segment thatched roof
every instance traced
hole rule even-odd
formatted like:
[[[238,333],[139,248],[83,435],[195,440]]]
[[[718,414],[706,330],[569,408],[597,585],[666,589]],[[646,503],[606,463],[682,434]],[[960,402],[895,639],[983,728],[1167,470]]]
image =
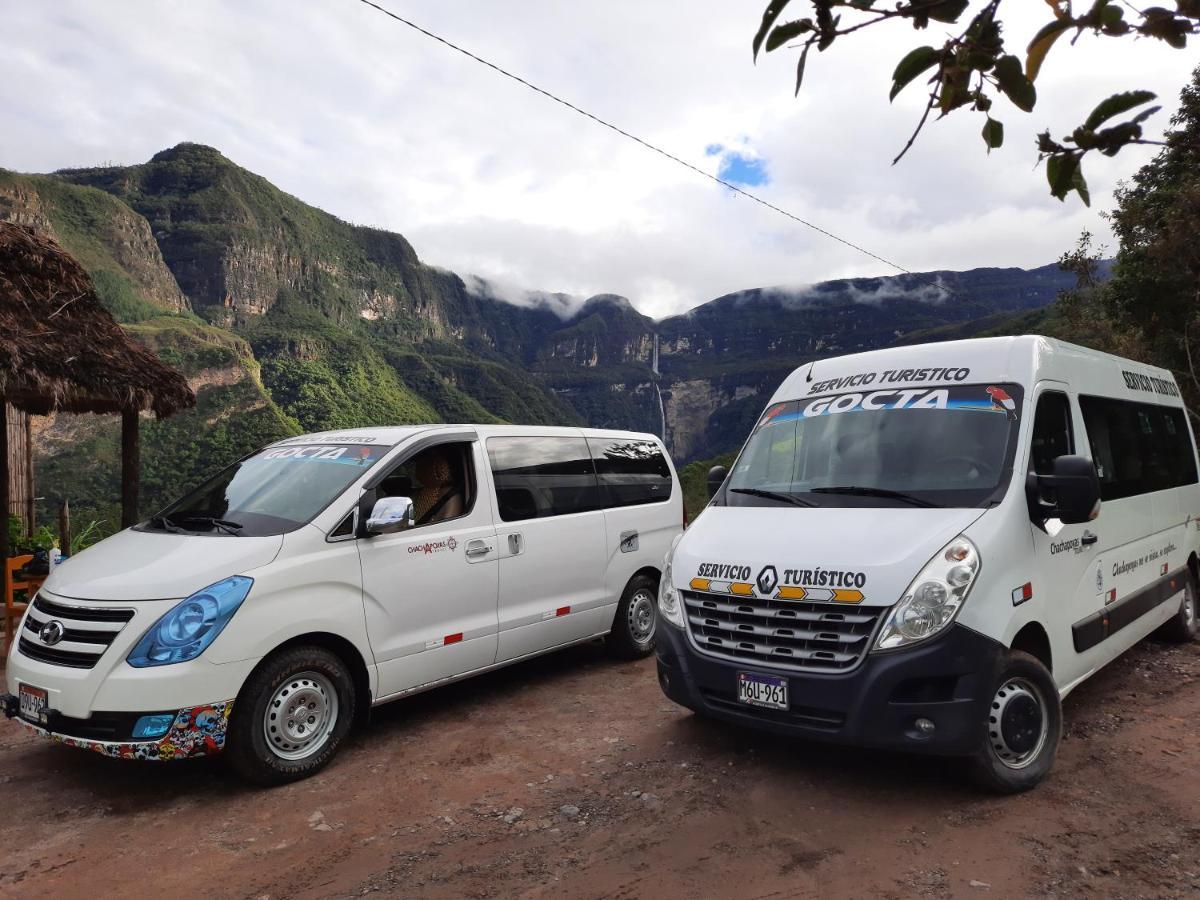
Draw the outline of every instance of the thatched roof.
[[[82,267],[55,242],[29,228],[0,222],[0,396],[19,408],[38,415],[54,411],[111,413],[129,409],[152,410],[161,418],[194,405],[196,397],[181,374],[164,364],[148,349],[127,336],[98,299],[91,278]]]

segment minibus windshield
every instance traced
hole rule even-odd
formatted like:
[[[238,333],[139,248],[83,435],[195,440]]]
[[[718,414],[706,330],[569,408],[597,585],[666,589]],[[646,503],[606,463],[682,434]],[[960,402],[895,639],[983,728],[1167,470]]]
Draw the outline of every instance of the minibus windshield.
[[[231,536],[262,536],[282,534],[308,523],[389,450],[386,446],[314,443],[269,447],[232,465],[186,496],[138,527],[143,529]]]
[[[1014,384],[984,384],[947,387],[863,390],[773,404],[761,418],[714,503],[731,506],[920,507],[981,507],[999,501],[1010,478],[1023,391]]]

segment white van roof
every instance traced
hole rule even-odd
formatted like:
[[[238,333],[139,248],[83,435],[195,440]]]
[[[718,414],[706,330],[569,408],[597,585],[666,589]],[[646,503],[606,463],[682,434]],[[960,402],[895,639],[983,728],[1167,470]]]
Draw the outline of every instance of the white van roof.
[[[399,426],[378,426],[333,430],[290,437],[278,441],[269,446],[285,446],[299,444],[367,444],[381,446],[395,446],[416,435],[440,431],[469,429],[474,431],[481,437],[501,435],[510,436],[580,436],[651,440],[661,444],[659,437],[651,434],[620,430],[551,426],[528,426],[493,424],[482,425],[461,423],[451,424],[438,424]]]
[[[1040,335],[972,339],[895,347],[815,361],[801,366],[785,379],[772,398],[772,403],[810,396],[858,391],[1003,382],[1020,384],[1027,389],[1042,380],[1057,380],[1096,395],[1182,406],[1174,376],[1167,370]]]

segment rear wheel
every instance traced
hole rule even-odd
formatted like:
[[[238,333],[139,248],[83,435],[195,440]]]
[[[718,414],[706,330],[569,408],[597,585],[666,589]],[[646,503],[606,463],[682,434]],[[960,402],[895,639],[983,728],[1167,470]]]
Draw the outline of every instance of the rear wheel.
[[[1161,627],[1161,637],[1171,641],[1183,643],[1195,641],[1200,630],[1200,608],[1194,579],[1190,573],[1186,577],[1183,595],[1176,614]]]
[[[611,631],[606,640],[606,646],[613,655],[623,659],[637,659],[646,657],[654,652],[657,621],[657,580],[649,576],[639,575],[630,580],[619,603]]]
[[[323,768],[334,757],[353,720],[356,700],[352,676],[341,658],[321,647],[304,646],[286,649],[267,658],[247,680],[234,706],[227,743],[228,760],[236,771],[248,780],[261,784],[280,784],[305,778]]]
[[[1036,786],[1051,770],[1062,730],[1061,706],[1057,689],[1050,673],[1038,659],[1022,651],[1011,651],[1003,662],[993,683],[993,696],[988,708],[981,744],[971,759],[973,773],[977,782],[990,791],[1006,794],[1021,792]]]

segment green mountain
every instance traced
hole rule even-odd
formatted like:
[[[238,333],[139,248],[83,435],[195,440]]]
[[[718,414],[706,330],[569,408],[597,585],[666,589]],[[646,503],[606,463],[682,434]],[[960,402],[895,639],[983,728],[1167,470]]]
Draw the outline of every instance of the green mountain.
[[[196,410],[146,427],[143,496],[146,513],[246,451],[287,433],[368,424],[454,421],[577,424],[632,428],[664,434],[678,462],[717,455],[736,447],[784,374],[809,359],[912,340],[914,335],[965,334],[1016,315],[1036,316],[1071,280],[1055,267],[944,272],[743,291],[655,323],[624,298],[603,294],[582,302],[558,295],[530,293],[522,306],[500,300],[489,285],[424,264],[401,235],[346,223],[284,192],[204,145],[182,144],[136,166],[65,170],[45,176],[0,172],[0,217],[48,230],[93,274],[101,300],[132,333],[185,373],[199,394]],[[49,509],[66,496],[79,516],[115,520],[117,425],[102,418],[61,416],[39,421],[39,489]]]

